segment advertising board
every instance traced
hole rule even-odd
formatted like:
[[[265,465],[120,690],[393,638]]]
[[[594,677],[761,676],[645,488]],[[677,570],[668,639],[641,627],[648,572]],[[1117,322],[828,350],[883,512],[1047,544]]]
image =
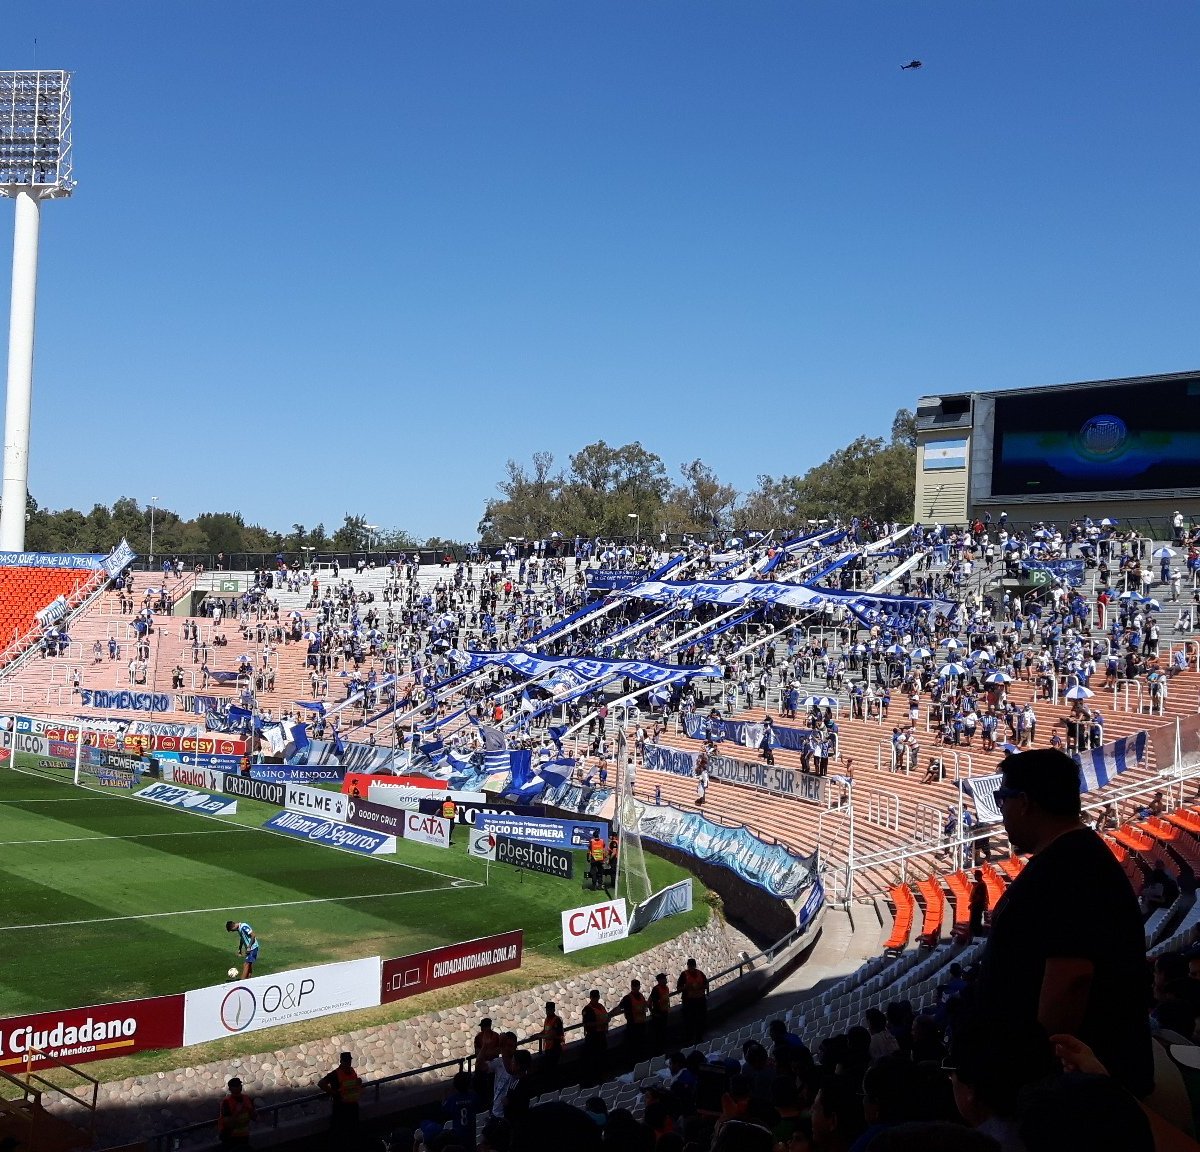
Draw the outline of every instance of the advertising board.
[[[404,812],[404,839],[442,848],[448,848],[451,828],[451,822],[438,816],[412,812]]]
[[[385,960],[382,965],[381,1001],[388,1003],[425,992],[485,976],[521,968],[524,932],[517,930],[492,936],[436,948],[409,956]]]
[[[497,799],[484,793],[467,792],[452,790],[447,794],[456,802],[455,824],[474,827],[481,813],[520,815],[541,817],[545,811],[544,805],[520,805]],[[422,799],[417,807],[420,812],[440,814],[443,797],[439,796],[435,799]]]
[[[346,797],[346,823],[355,827],[395,837],[402,837],[404,829],[404,812],[362,800]]]
[[[347,811],[347,798],[339,792],[317,789],[297,784],[285,784],[285,807],[289,810],[345,823]]]
[[[494,834],[564,848],[584,848],[595,831],[602,837],[606,841],[610,834],[608,822],[600,819],[586,819],[576,820],[521,816],[510,814],[481,813],[475,823],[476,829]]]
[[[160,760],[160,769],[163,780],[168,783],[213,792],[221,792],[223,787],[224,773],[204,767],[186,766],[181,763]]]
[[[362,797],[369,798],[368,791],[371,786],[377,784],[395,788],[404,787],[429,791],[444,790],[448,787],[446,782],[425,777],[374,773],[347,772],[343,781],[342,790],[349,795],[356,793]]]
[[[510,864],[516,867],[569,880],[573,875],[573,856],[570,851],[543,844],[536,844],[503,836],[497,836],[495,848],[495,861],[499,864]]]
[[[396,850],[396,841],[394,837],[350,826],[318,816],[312,816],[290,811],[282,811],[263,824],[264,828],[316,843],[365,855],[393,854]]]
[[[182,1045],[184,1028],[184,995],[170,995],[81,1008],[50,1011],[10,1018],[0,1022],[0,1067],[11,1071],[24,1070],[29,1053],[38,1052],[30,1064],[35,1070],[57,1060],[77,1064],[156,1049],[176,1048]]]
[[[212,816],[236,815],[237,801],[226,797],[193,790],[166,783],[155,783],[136,792],[135,796],[140,799],[171,807],[193,811]]]
[[[472,828],[468,835],[468,854],[474,857],[492,861],[496,860],[496,853],[497,837],[486,831]]]
[[[221,789],[222,793],[263,802],[272,806],[281,808],[285,807],[285,788],[284,784],[259,781],[233,774],[225,774],[221,781]]]
[[[625,938],[629,935],[629,920],[626,910],[626,901],[622,898],[561,912],[563,951],[567,953]]]
[[[321,965],[192,990],[184,995],[183,1042],[185,1046],[334,1014],[378,1006],[380,1002],[380,957]]]

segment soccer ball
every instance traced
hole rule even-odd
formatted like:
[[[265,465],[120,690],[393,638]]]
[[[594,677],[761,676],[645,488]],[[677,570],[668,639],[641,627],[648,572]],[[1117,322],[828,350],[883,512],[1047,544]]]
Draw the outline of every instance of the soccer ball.
[[[240,971],[236,968],[232,967],[228,971],[227,975],[230,979],[234,979],[238,977]]]

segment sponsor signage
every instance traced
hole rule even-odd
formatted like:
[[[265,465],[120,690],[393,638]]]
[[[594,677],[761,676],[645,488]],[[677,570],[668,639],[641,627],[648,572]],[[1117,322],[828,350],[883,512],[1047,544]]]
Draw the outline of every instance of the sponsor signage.
[[[629,921],[626,910],[626,901],[622,898],[562,912],[561,916],[562,924],[563,950],[567,953],[625,938],[629,935]]]
[[[318,816],[313,816],[291,811],[283,811],[264,823],[263,827],[313,842],[366,855],[392,854],[396,852],[396,837],[353,827]]]
[[[320,767],[300,767],[296,766],[256,764],[251,768],[251,777],[260,780],[302,784],[329,783],[341,784],[343,777],[343,771],[336,766]]]
[[[469,832],[468,843],[468,855],[487,860],[496,860],[497,837],[490,832],[473,829]]]
[[[510,864],[520,868],[566,879],[573,878],[573,857],[571,851],[544,844],[536,844],[499,835],[496,839],[495,859],[498,864]]]
[[[183,1043],[184,1020],[184,995],[172,995],[73,1009],[38,1013],[0,1021],[0,1067],[14,1072],[23,1071],[31,1055],[30,1067],[37,1069],[55,1060],[76,1064],[127,1055],[147,1050],[178,1048]]]
[[[368,798],[368,790],[372,785],[382,784],[397,788],[402,787],[427,790],[446,790],[447,782],[426,777],[371,773],[349,772],[344,776],[343,791],[350,795],[356,788],[359,795]]]
[[[233,799],[180,787],[166,783],[156,783],[135,793],[138,798],[176,808],[185,809],[202,813],[206,815],[232,815],[236,813],[237,802]]]
[[[172,753],[167,752],[158,754],[164,757],[177,758],[177,762],[182,765],[189,765],[211,769],[218,772],[236,772],[240,768],[240,756],[190,752]]]
[[[607,841],[610,833],[608,822],[600,819],[569,820],[513,815],[505,813],[481,813],[474,824],[477,829],[499,835],[564,848],[585,848],[594,832],[598,831],[601,837]]]
[[[184,995],[183,1044],[187,1046],[310,1019],[377,1006],[380,1002],[380,957],[322,965],[191,990]]]
[[[224,773],[203,767],[194,767],[167,760],[159,762],[163,780],[168,783],[214,792],[222,792]]]
[[[81,689],[80,694],[82,706],[103,710],[169,712],[173,710],[173,700],[169,694],[161,693],[122,691],[110,691],[86,689]]]
[[[246,753],[246,743],[244,739],[224,736],[205,736],[199,737],[164,735],[157,735],[150,738],[152,742],[150,746],[155,751],[186,753],[211,754],[240,757]]]
[[[134,753],[115,751],[89,746],[85,744],[80,758],[82,762],[95,767],[115,769],[131,773],[140,772],[146,765],[141,756]],[[69,753],[73,758],[74,746],[69,744]]]
[[[233,774],[223,774],[220,789],[223,794],[236,796],[259,801],[278,808],[285,807],[285,788],[284,784],[259,781]]]
[[[493,974],[517,969],[521,966],[523,947],[523,931],[517,930],[493,936],[445,946],[409,956],[385,960],[382,965],[381,1001],[388,1003],[432,990]]]
[[[630,918],[630,934],[637,933],[655,921],[692,910],[692,883],[690,879],[685,879],[669,886],[650,896],[647,900],[635,906]]]
[[[49,722],[39,718],[34,718],[22,716],[16,717],[16,731],[19,733],[30,733],[40,735],[46,734],[50,726]]]
[[[296,784],[286,784],[285,789],[285,807],[289,810],[322,817],[342,823],[346,823],[347,807],[347,798],[341,793],[312,788]]]
[[[412,812],[404,812],[404,839],[442,848],[448,848],[452,822],[435,815]]]
[[[484,793],[471,793],[451,790],[448,795],[456,802],[455,823],[473,827],[482,813],[505,813],[522,816],[542,816],[546,809],[541,805],[518,805],[498,800]],[[439,795],[437,799],[422,799],[418,806],[418,811],[440,815],[442,799]]]
[[[135,774],[113,769],[98,768],[93,770],[94,778],[101,786],[128,789],[132,789],[135,781]]]
[[[402,837],[404,833],[404,814],[398,810],[366,801],[346,797],[346,823],[358,827],[396,837]]]
[[[12,742],[13,750],[18,753],[25,753],[38,756],[49,756],[49,741],[45,736],[39,735],[16,733],[13,737]]]

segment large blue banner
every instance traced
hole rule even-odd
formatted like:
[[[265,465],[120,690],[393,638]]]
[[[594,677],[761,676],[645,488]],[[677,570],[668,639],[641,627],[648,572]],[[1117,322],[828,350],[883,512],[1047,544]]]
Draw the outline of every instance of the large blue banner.
[[[6,551],[0,553],[0,567],[24,567],[99,570],[107,557],[102,554],[68,554]]]
[[[827,778],[783,765],[771,765],[761,761],[747,761],[727,756],[712,754],[707,757],[707,771],[712,779],[747,787],[813,803],[826,803]],[[649,770],[661,770],[680,775],[694,775],[697,761],[697,753],[647,743],[644,752],[644,767]]]
[[[598,830],[602,838],[608,840],[610,827],[607,821],[597,819],[584,821],[521,816],[506,814],[479,813],[474,826],[479,831],[568,849],[586,847],[593,833]]]
[[[731,828],[714,824],[699,813],[687,812],[668,806],[657,806],[637,802],[638,830],[641,836],[681,850],[702,861],[729,868],[747,882],[779,898],[793,900],[810,885],[815,876],[814,857],[793,856],[783,845],[765,843],[743,827]]]
[[[694,712],[685,716],[685,731],[689,737],[699,740],[710,740],[716,743],[728,740],[748,748],[757,748],[762,738],[764,725],[756,723],[709,718]],[[772,746],[794,751],[802,751],[805,743],[812,735],[810,730],[781,726],[773,726]]]
[[[158,712],[169,712],[173,710],[173,700],[169,694],[161,693],[126,691],[118,691],[112,692],[99,690],[81,689],[80,694],[83,706],[103,710],[124,710]]]
[[[649,575],[649,571],[645,569],[631,570],[589,569],[586,573],[586,582],[589,590],[612,590],[625,588],[633,584],[645,581]]]
[[[308,766],[322,766],[329,765],[340,766],[345,772],[379,773],[392,770],[394,755],[392,748],[353,743],[344,745],[340,753],[335,742],[313,739],[303,753],[296,757],[296,763]]]
[[[610,678],[625,677],[643,684],[665,684],[684,677],[719,677],[722,673],[720,667],[711,665],[697,666],[675,666],[635,660],[603,660],[578,657],[556,657],[518,651],[506,652],[473,652],[468,654],[469,670],[474,671],[493,665],[502,666],[530,678],[544,675],[563,668],[588,681]]]
[[[701,582],[647,581],[626,590],[629,596],[661,603],[671,603],[679,600],[726,605],[753,604],[778,604],[786,607],[816,609],[829,605],[846,607],[862,619],[872,613],[912,613],[934,609],[949,618],[957,611],[958,604],[948,600],[817,589],[798,584],[746,581],[711,581]]]

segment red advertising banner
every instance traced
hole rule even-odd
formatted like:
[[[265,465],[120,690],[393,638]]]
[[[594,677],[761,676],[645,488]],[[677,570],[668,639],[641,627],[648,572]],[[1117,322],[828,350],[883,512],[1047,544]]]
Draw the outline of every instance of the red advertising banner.
[[[28,1067],[36,1069],[49,1063],[48,1057],[75,1064],[117,1057],[148,1050],[182,1047],[185,997],[181,994],[121,1002],[105,1005],[38,1013],[0,1021],[0,1068],[16,1073]]]
[[[243,755],[245,751],[245,739],[221,736],[185,737],[141,734],[130,734],[122,736],[113,733],[86,731],[85,744],[111,751],[158,751],[212,755]],[[42,734],[46,739],[73,744],[78,738],[78,728],[58,726],[46,728]]]
[[[347,773],[343,781],[341,791],[348,795],[356,795],[366,800],[368,796],[368,790],[371,784],[382,784],[392,786],[407,786],[433,790],[446,790],[448,786],[446,782],[425,777],[359,773]]]
[[[381,999],[384,1004],[425,992],[482,977],[521,968],[524,931],[516,930],[492,936],[444,946],[409,956],[385,960],[382,965]]]

